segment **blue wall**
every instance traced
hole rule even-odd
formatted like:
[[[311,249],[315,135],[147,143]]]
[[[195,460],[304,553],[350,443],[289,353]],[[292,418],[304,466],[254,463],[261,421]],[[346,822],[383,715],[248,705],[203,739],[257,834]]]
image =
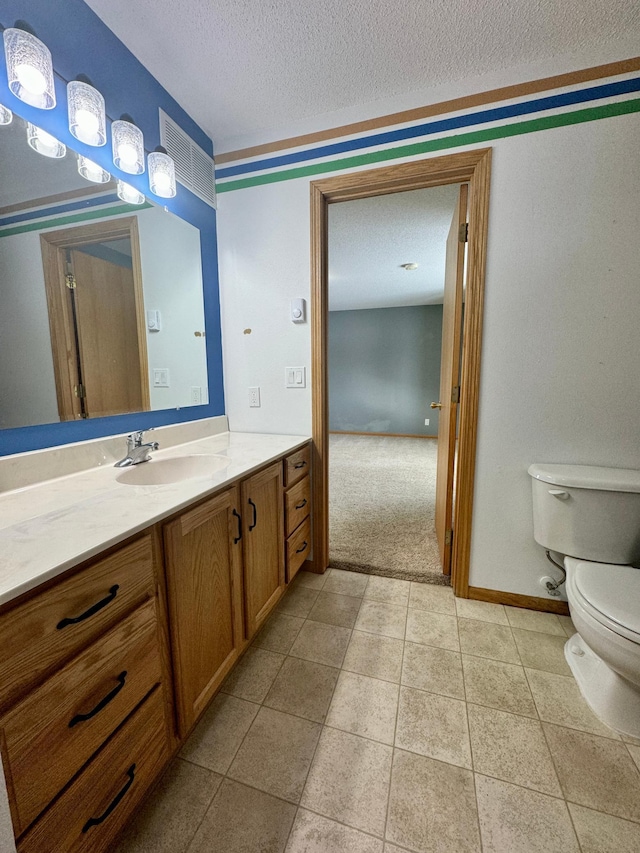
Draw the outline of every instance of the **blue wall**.
[[[41,110],[30,107],[13,96],[8,88],[4,52],[0,48],[0,102],[22,117],[43,128],[74,150],[86,155],[117,177],[121,177],[150,197],[147,172],[139,176],[119,174],[112,161],[110,131],[106,146],[99,148],[83,145],[69,133],[67,116],[66,85],[60,77],[70,81],[80,74],[86,74],[105,98],[107,113],[113,120],[128,112],[144,133],[146,150],[153,150],[160,142],[158,109],[162,109],[184,129],[201,148],[213,155],[212,141],[82,0],[4,0],[0,5],[0,24],[9,28],[19,19],[25,20],[51,51],[56,78],[57,107],[53,110]],[[134,428],[155,426],[224,414],[224,407],[215,211],[178,183],[177,197],[163,201],[167,208],[200,229],[201,235],[210,402],[205,406],[121,416],[0,431],[0,455],[7,454],[128,431]]]

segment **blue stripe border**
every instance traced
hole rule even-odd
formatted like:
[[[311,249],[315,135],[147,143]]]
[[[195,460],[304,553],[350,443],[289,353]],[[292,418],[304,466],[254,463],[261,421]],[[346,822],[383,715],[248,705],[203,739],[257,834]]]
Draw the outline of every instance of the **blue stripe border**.
[[[0,228],[7,226],[37,219],[45,218],[63,213],[72,212],[79,210],[121,202],[116,193],[104,196],[100,196],[96,198],[89,198],[79,201],[43,208],[9,216],[0,219]]]

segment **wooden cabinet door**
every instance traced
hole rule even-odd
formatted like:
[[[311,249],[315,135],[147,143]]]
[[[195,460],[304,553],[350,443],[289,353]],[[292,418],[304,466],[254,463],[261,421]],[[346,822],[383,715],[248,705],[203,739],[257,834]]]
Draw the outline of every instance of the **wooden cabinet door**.
[[[179,733],[183,739],[206,706],[235,661],[243,640],[241,535],[240,518],[237,508],[238,488],[234,487],[218,495],[164,526],[170,631]]]
[[[242,483],[243,543],[246,621],[248,637],[252,636],[267,616],[284,589],[284,531],[282,497],[282,462],[277,462]]]

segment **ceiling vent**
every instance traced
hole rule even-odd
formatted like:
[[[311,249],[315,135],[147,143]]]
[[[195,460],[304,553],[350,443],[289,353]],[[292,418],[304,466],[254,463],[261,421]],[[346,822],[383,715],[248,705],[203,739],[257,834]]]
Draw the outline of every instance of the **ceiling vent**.
[[[175,162],[176,180],[213,208],[216,208],[216,200],[214,166],[214,160],[199,146],[194,142],[182,128],[161,109],[159,111],[160,123],[160,140],[162,145]]]

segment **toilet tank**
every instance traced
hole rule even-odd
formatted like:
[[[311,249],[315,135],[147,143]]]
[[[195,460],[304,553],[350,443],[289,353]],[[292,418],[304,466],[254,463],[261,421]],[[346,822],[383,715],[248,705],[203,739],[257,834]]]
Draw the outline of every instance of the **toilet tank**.
[[[640,564],[640,470],[557,464],[535,464],[531,465],[528,470],[532,478],[534,534],[535,541],[547,549],[589,561],[636,565]]]

